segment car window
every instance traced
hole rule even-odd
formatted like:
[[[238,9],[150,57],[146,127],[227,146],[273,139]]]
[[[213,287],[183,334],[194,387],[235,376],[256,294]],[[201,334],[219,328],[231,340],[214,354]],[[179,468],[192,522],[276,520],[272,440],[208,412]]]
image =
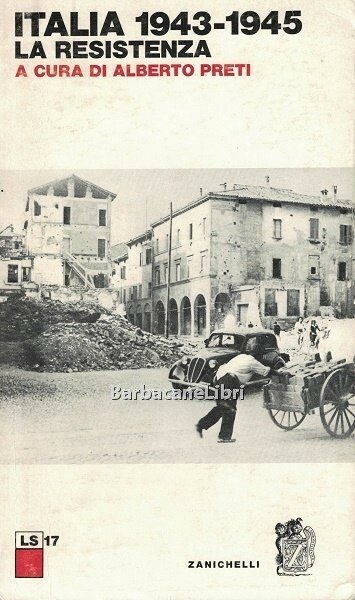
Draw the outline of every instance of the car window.
[[[212,347],[216,347],[220,346],[220,340],[221,336],[218,334],[214,334],[213,336],[212,334],[208,342],[207,347],[211,348]]]
[[[255,351],[258,346],[258,341],[256,337],[257,336],[253,336],[248,339],[245,346],[245,351],[252,353],[255,352]]]
[[[235,340],[234,335],[230,335],[224,334],[222,335],[221,344],[223,346],[233,346],[233,348],[235,344]]]
[[[212,334],[207,345],[208,348],[217,347],[226,347],[233,348],[239,351],[242,347],[244,337],[240,335],[228,334]]]

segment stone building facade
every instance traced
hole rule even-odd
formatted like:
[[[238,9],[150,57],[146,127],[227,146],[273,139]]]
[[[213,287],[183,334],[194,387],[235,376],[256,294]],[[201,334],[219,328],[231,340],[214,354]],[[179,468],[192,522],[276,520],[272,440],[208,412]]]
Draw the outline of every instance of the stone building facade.
[[[170,333],[174,335],[205,336],[213,329],[222,326],[227,316],[243,324],[251,322],[269,327],[277,320],[285,325],[294,323],[298,316],[318,315],[324,307],[332,307],[338,316],[352,316],[354,299],[353,262],[353,206],[350,201],[337,199],[336,188],[331,195],[325,190],[318,196],[301,195],[290,190],[259,186],[236,185],[232,190],[219,193],[209,193],[179,209],[174,211],[172,221],[172,241],[169,313]],[[152,223],[152,261],[151,270],[152,308],[151,329],[157,333],[164,333],[166,317],[169,234],[169,215]],[[128,271],[130,260],[128,256],[125,264]]]
[[[10,294],[26,291],[29,295],[32,291],[36,291],[37,287],[32,281],[33,263],[32,259],[28,257],[26,253],[22,234],[14,232],[13,227],[9,226],[0,233],[0,301],[5,301]]]
[[[148,331],[151,331],[152,299],[152,249],[151,238],[153,233],[149,230],[125,243],[112,248],[112,256],[115,267],[114,268],[115,272],[112,279],[112,285],[119,289],[120,299],[124,306],[126,315],[129,321],[133,324]]]
[[[91,288],[109,287],[111,275],[111,203],[116,195],[92,183],[73,175],[70,177],[49,183],[28,191],[24,227],[26,252],[33,260],[33,280],[41,285],[60,285]]]

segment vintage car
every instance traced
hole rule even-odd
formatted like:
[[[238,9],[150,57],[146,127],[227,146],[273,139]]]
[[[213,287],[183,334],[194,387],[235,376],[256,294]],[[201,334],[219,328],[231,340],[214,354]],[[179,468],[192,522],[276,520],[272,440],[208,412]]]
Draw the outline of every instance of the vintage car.
[[[169,373],[169,379],[174,389],[195,388],[207,388],[213,385],[213,380],[217,370],[220,365],[227,362],[232,358],[242,353],[249,353],[263,364],[277,370],[284,366],[289,359],[288,355],[279,353],[277,339],[273,331],[263,329],[238,327],[234,330],[217,330],[211,333],[210,337],[205,340],[205,349],[201,350],[194,356],[184,356],[173,365]],[[258,382],[260,383],[268,381],[255,374],[247,385]]]

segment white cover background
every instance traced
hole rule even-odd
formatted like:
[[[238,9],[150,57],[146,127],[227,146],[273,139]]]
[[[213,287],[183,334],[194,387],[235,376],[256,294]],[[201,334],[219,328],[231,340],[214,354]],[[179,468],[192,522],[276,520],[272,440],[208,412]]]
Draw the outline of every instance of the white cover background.
[[[186,7],[177,2],[120,2],[91,0],[57,2],[53,0],[7,0],[3,6],[1,24],[1,104],[0,155],[2,169],[46,169],[135,168],[348,167],[353,165],[353,53],[351,1],[279,1],[230,2],[190,1]],[[0,597],[5,600],[178,599],[332,600],[349,598],[354,560],[354,471],[352,465],[303,464],[293,465],[174,465],[46,466],[4,466],[0,468]],[[251,62],[253,76],[240,78],[60,79],[13,78],[19,62],[14,60],[13,17],[15,10],[81,10],[117,10],[126,25],[144,10],[164,10],[172,15],[183,10],[210,10],[216,22],[233,10],[253,9],[258,11],[302,9],[303,34],[291,36],[260,33],[255,36],[230,36],[226,32],[214,32],[207,37],[215,62]],[[316,562],[309,577],[276,577],[274,523],[299,516],[317,533]],[[58,547],[45,550],[45,579],[16,581],[14,577],[14,530],[42,530],[60,536]],[[187,560],[236,560],[245,558],[262,561],[260,570],[187,570]],[[132,38],[136,27],[126,28]]]

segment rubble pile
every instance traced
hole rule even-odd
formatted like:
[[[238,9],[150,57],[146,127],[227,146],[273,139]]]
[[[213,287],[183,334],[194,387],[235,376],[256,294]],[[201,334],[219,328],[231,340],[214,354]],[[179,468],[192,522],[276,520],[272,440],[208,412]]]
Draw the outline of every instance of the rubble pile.
[[[14,295],[9,297],[7,302],[0,304],[0,340],[13,342],[14,341],[23,340],[29,337],[42,333],[49,324],[59,323],[84,322],[95,322],[100,318],[101,314],[108,313],[105,309],[94,304],[86,303],[77,304],[73,303],[62,303],[59,301],[38,301],[28,298]]]
[[[26,358],[26,367],[39,371],[54,372],[64,372],[168,366],[183,355],[193,353],[196,349],[196,344],[175,339],[168,339],[148,333],[130,324],[126,319],[96,305],[80,304],[66,304],[56,301],[40,301],[19,299],[0,307],[0,338],[10,341],[22,339]]]

